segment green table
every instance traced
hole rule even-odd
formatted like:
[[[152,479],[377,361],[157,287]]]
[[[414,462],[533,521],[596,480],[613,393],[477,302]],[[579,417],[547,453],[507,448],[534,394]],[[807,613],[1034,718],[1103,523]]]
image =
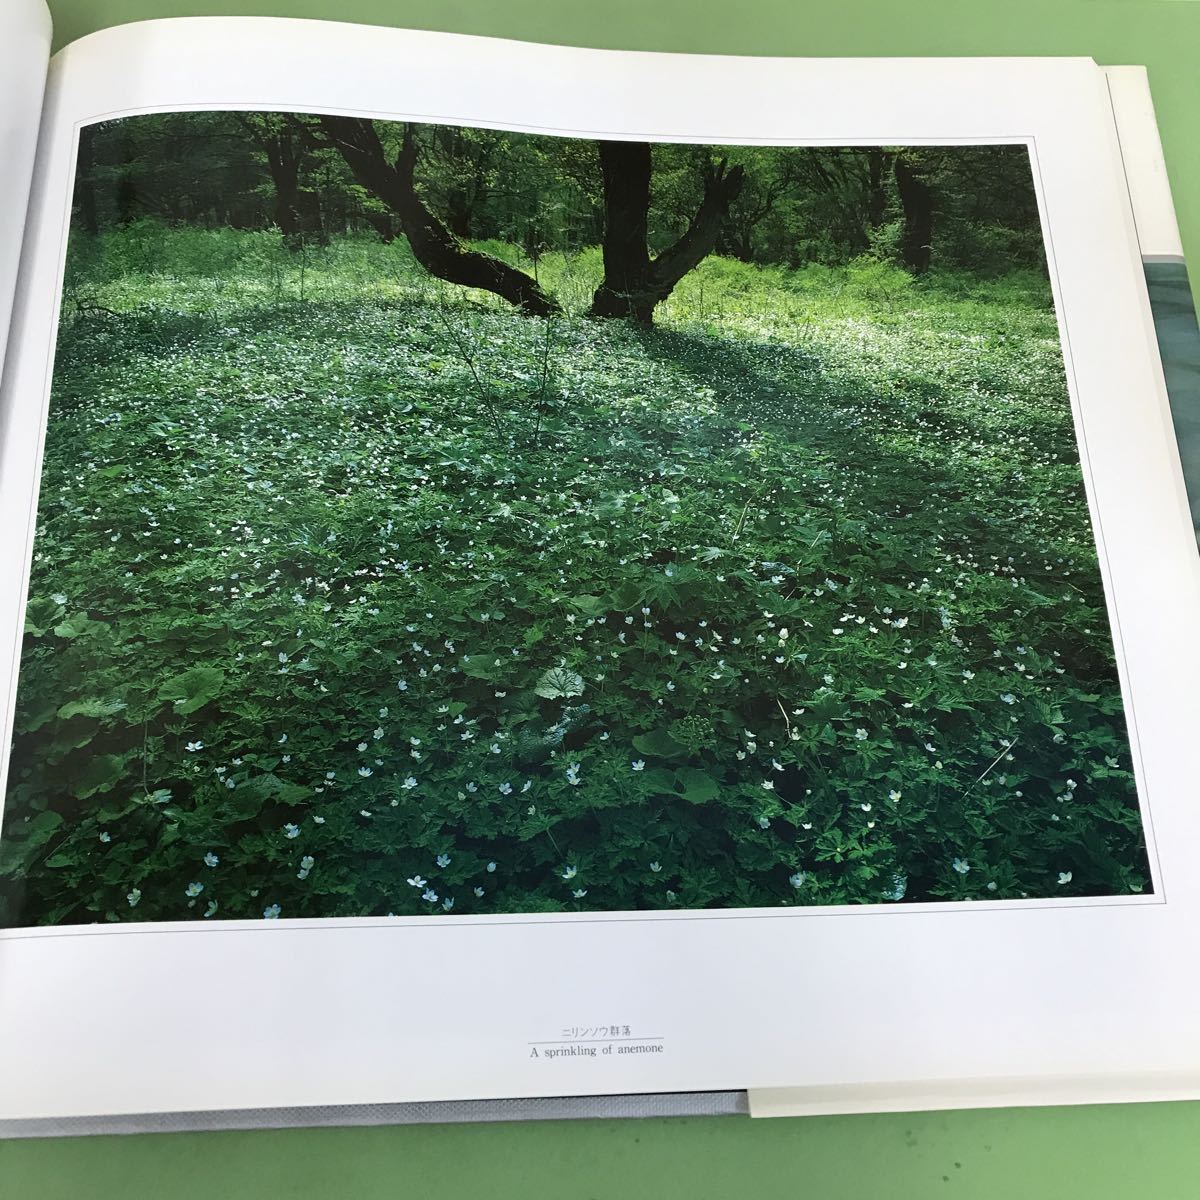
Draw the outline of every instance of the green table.
[[[120,1200],[204,1198],[444,1196],[597,1198],[812,1197],[822,1200],[921,1200],[941,1196],[975,1200],[1117,1200],[1185,1200],[1200,1193],[1200,1109],[1200,1103],[981,1111],[757,1121],[741,1118],[529,1122],[518,1124],[121,1136],[0,1143],[0,1196],[29,1200]],[[1200,262],[1200,157],[1193,142],[1200,127],[1200,0],[746,0],[723,4],[705,0],[216,0],[51,0],[58,46],[98,28],[144,18],[185,15],[263,15],[321,17],[589,46],[715,53],[825,55],[1076,55],[1148,65],[1184,242],[1192,264]]]

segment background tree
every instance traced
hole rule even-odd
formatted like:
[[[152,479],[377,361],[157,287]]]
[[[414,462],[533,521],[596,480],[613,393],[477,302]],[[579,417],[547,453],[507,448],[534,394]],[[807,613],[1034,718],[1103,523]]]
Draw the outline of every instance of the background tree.
[[[687,228],[678,239],[651,258],[648,246],[648,227],[652,165],[651,145],[643,142],[601,141],[598,145],[603,182],[605,223],[603,242],[604,279],[594,294],[590,315],[602,317],[627,317],[640,324],[651,324],[654,307],[668,296],[680,279],[712,252],[731,204],[742,188],[745,172],[741,166],[730,166],[725,158],[702,167],[702,198]]]
[[[315,232],[322,236],[318,195],[312,192],[302,193],[301,173],[308,152],[303,128],[291,114],[235,113],[235,120],[262,155],[274,189],[273,219],[290,248],[296,248],[306,234]]]
[[[701,175],[703,196],[687,228],[676,241],[651,259],[648,241],[652,153],[650,143],[605,141],[597,143],[602,182],[604,279],[593,296],[591,316],[628,318],[649,325],[655,306],[668,296],[678,281],[712,251],[731,203],[741,188],[745,170],[721,160],[707,165]],[[427,204],[415,176],[419,145],[413,126],[406,125],[398,153],[392,161],[373,123],[359,118],[320,117],[320,129],[326,143],[339,151],[360,184],[395,211],[415,256],[431,273],[452,283],[488,289],[534,316],[558,311],[558,303],[529,275],[495,256],[469,247]],[[465,194],[461,176],[453,175],[449,195],[458,202],[461,219]],[[528,226],[526,232],[535,234],[532,245],[526,237],[527,252],[541,246],[536,223]],[[475,158],[471,192],[478,196],[480,158]],[[538,203],[524,206],[526,214],[537,213]],[[455,142],[442,139],[443,150]]]
[[[862,254],[895,261],[916,275],[946,267],[988,274],[1042,262],[1042,238],[1027,154],[1022,146],[780,147],[603,142],[479,129],[262,113],[184,113],[96,124],[81,130],[75,201],[80,229],[92,237],[114,226],[145,220],[202,228],[275,229],[291,249],[347,235],[405,239],[424,269],[455,284],[490,291],[530,314],[545,315],[582,301],[594,315],[649,323],[658,304],[710,253],[765,265],[846,264]],[[539,264],[545,254],[581,255],[583,287],[552,294]]]
[[[922,171],[921,166],[915,155],[902,151],[894,158],[893,167],[897,190],[903,213],[903,228],[900,244],[900,253],[905,266],[916,274],[923,274],[930,266],[934,225],[934,194]]]

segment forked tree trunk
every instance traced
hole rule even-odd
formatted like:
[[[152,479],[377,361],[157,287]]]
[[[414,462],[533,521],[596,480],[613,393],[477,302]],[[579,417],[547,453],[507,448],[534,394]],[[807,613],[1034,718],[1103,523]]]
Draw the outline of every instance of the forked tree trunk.
[[[646,293],[650,264],[647,242],[651,171],[651,146],[643,142],[600,141],[598,145],[602,176],[605,223],[602,247],[604,278],[593,298],[591,314],[599,317],[626,316],[649,323],[655,302]]]
[[[558,303],[529,275],[495,257],[470,249],[427,207],[417,191],[414,178],[417,148],[412,126],[406,125],[400,154],[390,163],[371,121],[360,118],[320,116],[320,125],[328,144],[336,148],[359,184],[389,207],[396,214],[415,258],[432,274],[454,284],[491,291],[531,315],[545,316],[560,311]]]
[[[300,183],[301,168],[306,148],[302,128],[292,119],[253,113],[235,113],[234,118],[249,138],[263,154],[274,191],[272,218],[287,247],[294,251],[301,247],[304,235],[309,227],[303,211]]]
[[[604,279],[592,298],[591,316],[628,318],[642,324],[651,324],[654,307],[669,295],[679,280],[713,250],[723,223],[744,182],[743,168],[721,161],[705,170],[703,198],[687,230],[677,241],[651,260],[647,243],[652,151],[648,142],[599,142],[603,180],[605,223],[603,243]],[[406,126],[400,151],[394,162],[389,161],[372,122],[367,119],[324,116],[318,118],[325,143],[338,151],[359,184],[395,212],[415,258],[433,275],[459,285],[491,291],[532,315],[544,316],[561,311],[558,304],[531,276],[495,257],[469,248],[424,202],[414,180],[417,147],[412,125]]]
[[[687,230],[671,245],[651,260],[647,243],[651,172],[651,146],[643,142],[602,141],[598,143],[602,173],[605,219],[603,246],[604,279],[592,298],[591,315],[597,317],[622,317],[644,325],[651,324],[655,306],[669,296],[675,285],[713,250],[730,207],[744,184],[744,171],[739,165],[729,168],[724,159],[705,171],[703,198]]]

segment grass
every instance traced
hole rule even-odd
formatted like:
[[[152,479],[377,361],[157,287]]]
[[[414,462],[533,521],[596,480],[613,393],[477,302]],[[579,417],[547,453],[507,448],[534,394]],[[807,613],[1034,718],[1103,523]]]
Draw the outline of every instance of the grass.
[[[883,262],[784,271],[711,258],[683,281],[649,332],[581,316],[599,269],[597,252],[542,258],[535,269],[567,302],[567,316],[543,322],[428,279],[403,247],[350,238],[295,258],[271,234],[162,229],[145,223],[72,248],[45,466],[0,867],[0,917],[10,924],[160,919],[689,908],[1126,894],[1149,887],[1128,745],[1048,287],[1032,272],[990,280],[936,273],[919,282]]]

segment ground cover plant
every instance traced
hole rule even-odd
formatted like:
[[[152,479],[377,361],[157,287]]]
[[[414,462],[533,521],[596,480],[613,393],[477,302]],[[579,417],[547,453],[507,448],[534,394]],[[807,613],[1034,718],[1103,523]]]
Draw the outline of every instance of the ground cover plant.
[[[85,140],[55,374],[0,857],[0,918],[7,924],[806,905],[1128,894],[1149,888],[1130,752],[1024,151],[820,152],[829,187],[777,157],[654,149],[655,208],[641,211],[641,251],[615,254],[613,169],[547,219],[547,198],[579,186],[584,150],[509,134],[424,147],[418,188],[402,187],[412,131],[388,133],[381,184],[362,129],[206,114],[189,128],[239,182],[204,196],[161,175],[182,118],[136,118]],[[716,196],[726,200],[708,250],[662,287]],[[470,217],[439,250],[413,222],[455,205]],[[554,155],[560,189],[504,189],[537,155]],[[290,197],[271,164],[289,136],[307,186]]]

